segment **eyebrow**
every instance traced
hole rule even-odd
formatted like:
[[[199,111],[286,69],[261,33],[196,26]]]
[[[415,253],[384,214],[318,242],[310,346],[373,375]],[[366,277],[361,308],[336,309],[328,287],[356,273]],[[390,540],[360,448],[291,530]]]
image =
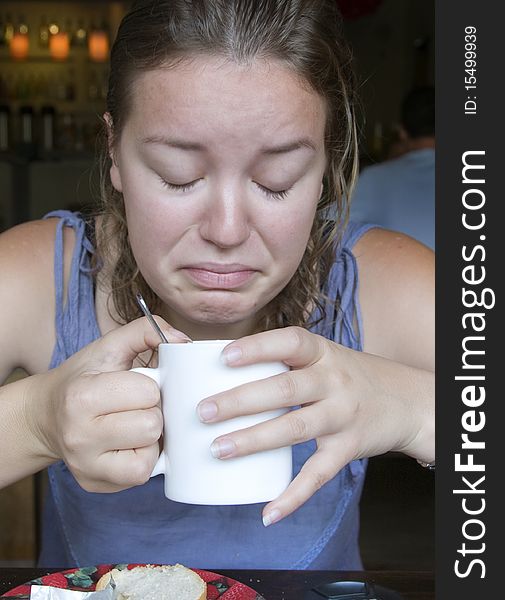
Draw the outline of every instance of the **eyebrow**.
[[[189,151],[204,151],[206,147],[201,144],[177,139],[173,139],[162,136],[148,136],[140,140],[142,144],[156,144],[165,145],[174,148]],[[315,152],[317,150],[315,145],[309,138],[301,138],[301,139],[281,145],[269,147],[263,147],[260,152],[261,154],[274,155],[288,153],[305,148]]]
[[[307,148],[315,152],[316,148],[315,144],[308,138],[303,138],[292,142],[277,146],[264,148],[260,151],[264,154],[273,155],[287,153],[295,151],[299,149]]]
[[[191,151],[201,151],[205,149],[201,144],[175,139],[172,139],[162,136],[148,136],[140,140],[142,144],[153,144],[166,145],[174,148]]]

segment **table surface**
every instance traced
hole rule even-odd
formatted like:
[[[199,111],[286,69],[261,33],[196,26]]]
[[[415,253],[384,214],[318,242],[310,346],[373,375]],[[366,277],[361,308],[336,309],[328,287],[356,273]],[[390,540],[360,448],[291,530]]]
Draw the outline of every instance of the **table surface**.
[[[219,570],[220,573],[239,581],[251,587],[263,596],[267,600],[302,600],[305,592],[315,586],[339,580],[348,580],[367,581],[394,591],[401,595],[404,600],[434,600],[434,576],[432,572],[418,571],[371,571],[349,572],[325,571],[225,570]],[[48,570],[33,568],[16,568],[0,568],[0,594],[5,592],[23,583],[59,569]]]

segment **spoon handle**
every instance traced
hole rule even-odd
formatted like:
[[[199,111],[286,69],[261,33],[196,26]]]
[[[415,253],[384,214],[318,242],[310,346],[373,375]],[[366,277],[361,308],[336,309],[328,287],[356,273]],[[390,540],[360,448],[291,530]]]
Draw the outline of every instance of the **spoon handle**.
[[[142,311],[160,337],[163,343],[169,343],[166,337],[154,319],[145,302],[145,301],[140,293],[137,293],[136,296],[137,301]]]

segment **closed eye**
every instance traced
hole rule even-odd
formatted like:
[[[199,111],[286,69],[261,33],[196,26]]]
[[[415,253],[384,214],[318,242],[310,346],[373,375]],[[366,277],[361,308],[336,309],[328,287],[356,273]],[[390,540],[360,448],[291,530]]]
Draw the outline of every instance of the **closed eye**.
[[[286,198],[289,192],[292,188],[291,187],[283,190],[274,191],[256,182],[255,181],[256,186],[266,195],[270,198],[280,200]]]
[[[169,189],[183,192],[188,191],[193,188],[200,179],[197,179],[187,183],[183,184],[176,184],[169,182],[164,179],[160,177],[160,181],[161,181],[163,186]]]
[[[160,181],[162,182],[163,186],[169,189],[183,192],[191,190],[196,184],[200,179],[197,179],[187,183],[183,184],[176,184],[169,182],[164,179],[160,177]],[[288,188],[284,190],[279,190],[275,191],[260,184],[255,182],[258,188],[266,195],[270,198],[276,199],[280,200],[285,198],[288,194],[291,189],[292,188]]]

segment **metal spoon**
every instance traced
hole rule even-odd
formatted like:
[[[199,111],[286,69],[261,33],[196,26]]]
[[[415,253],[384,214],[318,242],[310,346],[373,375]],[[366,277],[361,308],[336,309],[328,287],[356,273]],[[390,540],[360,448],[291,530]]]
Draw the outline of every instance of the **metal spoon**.
[[[150,323],[160,337],[163,343],[169,343],[166,337],[154,319],[143,298],[141,294],[137,292],[136,299],[138,304],[144,314],[148,319]]]

